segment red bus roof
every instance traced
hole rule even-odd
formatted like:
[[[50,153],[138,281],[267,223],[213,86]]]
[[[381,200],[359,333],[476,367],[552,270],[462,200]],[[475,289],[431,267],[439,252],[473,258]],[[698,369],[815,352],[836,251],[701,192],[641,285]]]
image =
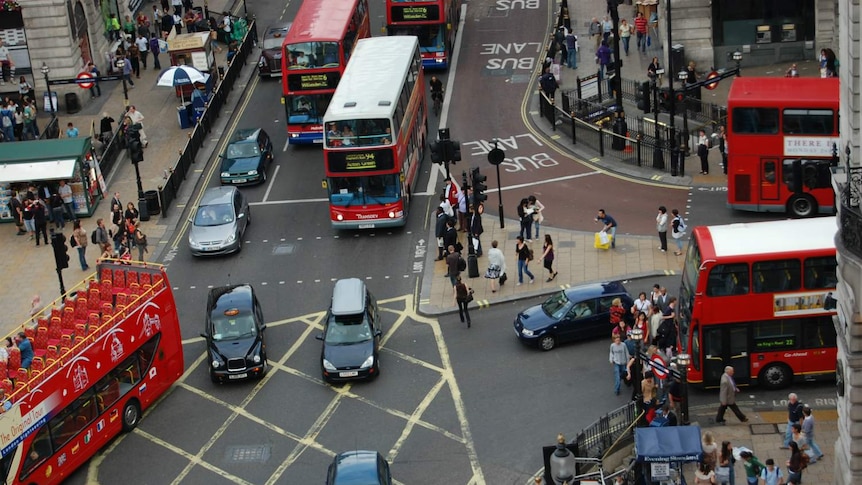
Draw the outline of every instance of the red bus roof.
[[[738,77],[733,80],[728,97],[728,109],[738,105],[755,106],[782,106],[793,107],[795,102],[797,106],[803,106],[808,103],[822,105],[831,104],[837,108],[839,103],[839,78],[795,78],[773,77]]]
[[[343,39],[359,0],[304,0],[294,18],[290,31],[285,39],[284,44],[290,44],[314,41],[339,41]]]
[[[835,252],[834,236],[837,230],[837,222],[834,216],[805,219],[785,220],[696,227],[693,233],[697,241],[703,260],[740,257],[746,259],[756,256],[788,254],[823,251]]]

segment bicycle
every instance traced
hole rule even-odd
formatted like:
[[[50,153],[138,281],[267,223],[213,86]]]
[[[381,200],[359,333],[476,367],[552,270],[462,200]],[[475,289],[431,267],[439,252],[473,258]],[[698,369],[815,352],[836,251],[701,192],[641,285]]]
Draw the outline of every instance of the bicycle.
[[[431,95],[433,103],[433,111],[435,115],[439,117],[442,107],[443,95],[443,91],[438,91],[432,90]]]

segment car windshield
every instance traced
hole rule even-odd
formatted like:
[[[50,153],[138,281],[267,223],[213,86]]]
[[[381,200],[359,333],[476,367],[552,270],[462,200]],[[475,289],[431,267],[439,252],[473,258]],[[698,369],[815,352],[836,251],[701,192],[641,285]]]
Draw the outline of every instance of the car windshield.
[[[293,70],[326,67],[339,67],[339,51],[337,42],[308,42],[304,43],[291,44],[285,47],[287,59],[286,65],[288,69]]]
[[[263,49],[280,49],[281,46],[288,31],[288,29],[284,28],[278,29],[272,29],[268,31],[263,44]]]
[[[330,345],[348,345],[367,341],[372,339],[372,332],[369,324],[362,314],[361,315],[348,317],[331,317],[326,329],[325,342]]]
[[[260,154],[260,147],[255,143],[238,143],[229,145],[227,149],[226,157],[230,159],[258,157]]]
[[[206,227],[211,226],[217,226],[234,222],[234,217],[233,208],[231,204],[217,204],[200,207],[197,212],[194,221],[194,225]]]
[[[211,316],[213,327],[213,332],[212,337],[213,341],[227,341],[247,338],[257,336],[257,331],[253,314],[250,309],[228,312],[231,316],[224,315],[226,312],[218,308],[212,312]]]
[[[556,319],[562,319],[572,305],[571,299],[570,301],[563,290],[546,299],[542,306],[543,311],[550,317]]]

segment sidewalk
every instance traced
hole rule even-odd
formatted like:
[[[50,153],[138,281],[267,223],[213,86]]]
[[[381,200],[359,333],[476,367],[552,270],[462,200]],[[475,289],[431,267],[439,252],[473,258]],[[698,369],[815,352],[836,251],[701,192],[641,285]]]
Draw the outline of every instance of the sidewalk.
[[[143,190],[154,190],[164,183],[166,173],[177,161],[179,152],[187,142],[191,129],[180,129],[177,118],[177,107],[180,101],[173,88],[155,86],[159,71],[154,69],[150,56],[147,69],[141,69],[140,78],[134,78],[135,86],[128,89],[129,104],[135,106],[145,117],[143,123],[149,142],[139,166]],[[5,224],[0,229],[0,244],[9,256],[0,260],[0,270],[17,289],[0,293],[0,306],[7,318],[0,325],[0,332],[4,335],[18,329],[27,319],[33,295],[40,295],[43,306],[60,297],[59,284],[53,255],[50,245],[37,246],[25,236],[16,236],[14,224]],[[80,131],[80,137],[90,136],[92,122],[98,131],[102,113],[106,112],[120,124],[124,105],[124,96],[122,82],[101,82],[102,96],[86,105],[81,111],[73,115],[58,113],[59,125],[63,134],[67,123],[72,122]],[[124,204],[131,202],[138,206],[137,187],[134,168],[124,150],[106,181],[107,190],[92,218],[82,219],[82,226],[89,234],[96,226],[97,219],[102,218],[110,223],[110,199],[118,191]],[[148,260],[155,260],[168,243],[167,238],[176,226],[182,211],[182,199],[176,202],[177,208],[172,208],[167,219],[161,215],[151,216],[149,221],[140,224],[148,238],[149,248]],[[68,269],[62,270],[65,287],[68,292],[91,273],[81,271],[76,249],[69,247],[70,264]],[[242,87],[256,71],[256,62],[247,62],[237,83],[232,90],[225,112],[230,113],[245,91]],[[209,9],[213,12],[220,12],[231,7],[233,0],[209,0]],[[213,130],[211,139],[217,142],[223,128],[229,121],[230,116],[222,116]],[[205,164],[216,144],[208,142],[196,159],[199,164]],[[92,269],[98,254],[97,250],[89,244],[86,258]],[[197,178],[192,173],[181,188],[184,193],[193,189]],[[45,128],[51,116],[40,111],[38,122],[40,129]],[[226,66],[226,49],[216,55],[219,64]],[[162,53],[160,60],[163,69],[170,66],[170,58]],[[140,7],[142,11],[151,12],[152,1]],[[68,239],[72,229],[71,224],[67,224],[64,233]],[[255,49],[249,58],[256,60],[259,54]],[[81,90],[79,96],[89,96],[89,91]],[[242,10],[239,2],[233,11]]]

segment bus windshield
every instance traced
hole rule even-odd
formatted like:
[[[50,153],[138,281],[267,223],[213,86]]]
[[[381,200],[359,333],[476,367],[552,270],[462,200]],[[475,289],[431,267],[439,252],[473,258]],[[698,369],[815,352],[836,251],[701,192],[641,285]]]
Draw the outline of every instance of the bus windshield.
[[[343,120],[331,123],[327,126],[326,137],[327,146],[360,146],[387,145],[391,144],[393,139],[390,120],[385,118],[379,119],[369,119]]]
[[[320,124],[332,97],[331,93],[325,94],[306,94],[295,96],[287,96],[286,101],[289,124]]]
[[[426,24],[424,25],[398,26],[392,27],[390,35],[409,36],[414,36],[418,37],[421,52],[438,51],[443,50],[444,46],[444,25],[440,24]]]
[[[285,50],[285,54],[288,58],[286,64],[287,68],[291,70],[298,70],[324,67],[329,68],[339,67],[339,43],[334,42],[310,42],[286,45]]]
[[[381,175],[357,177],[337,177],[331,178],[329,184],[331,188],[331,205],[347,207],[355,205],[372,204],[383,204],[396,202],[401,198],[398,174]]]

